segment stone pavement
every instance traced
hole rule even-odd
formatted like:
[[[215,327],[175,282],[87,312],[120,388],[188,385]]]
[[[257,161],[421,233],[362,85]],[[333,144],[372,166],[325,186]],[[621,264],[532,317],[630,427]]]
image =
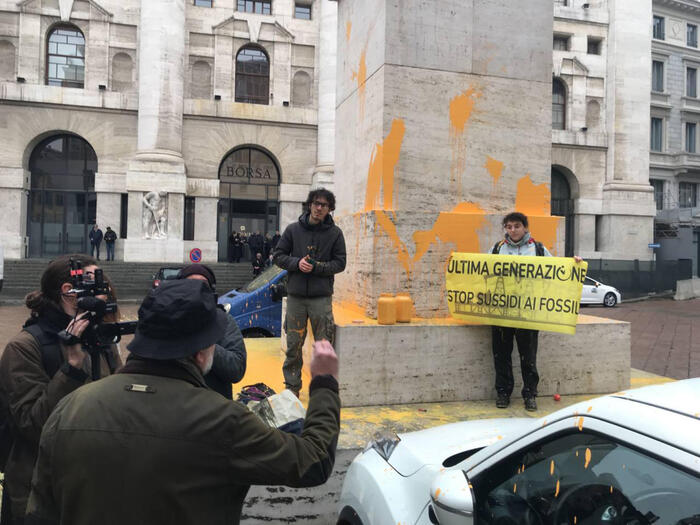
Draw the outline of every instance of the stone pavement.
[[[677,379],[682,379],[700,376],[700,299],[677,301],[670,298],[662,298],[626,303],[624,302],[613,308],[593,306],[583,308],[580,313],[631,322],[631,363],[632,367],[656,374]]]

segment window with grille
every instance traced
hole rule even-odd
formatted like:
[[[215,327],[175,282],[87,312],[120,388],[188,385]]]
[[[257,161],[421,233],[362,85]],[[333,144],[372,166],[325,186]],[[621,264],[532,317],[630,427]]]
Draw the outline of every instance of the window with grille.
[[[564,35],[554,35],[553,40],[553,50],[557,50],[566,51],[569,49],[569,37]]]
[[[697,206],[697,185],[693,183],[685,182],[681,182],[679,185],[679,207],[684,208],[691,208]]]
[[[56,27],[50,32],[47,44],[47,84],[54,86],[84,88],[85,53],[85,40],[83,35],[76,27],[61,25]]]
[[[662,151],[663,139],[663,119],[654,117],[651,117],[651,131],[650,150],[659,152]]]
[[[259,0],[237,0],[237,11],[252,13],[271,15],[271,1]]]
[[[654,60],[652,64],[652,91],[659,92],[664,92],[664,64],[662,61],[658,61]]]
[[[653,38],[661,40],[665,40],[665,21],[664,17],[653,15]]]
[[[698,37],[697,39],[698,30],[697,25],[687,24],[687,46],[697,48],[698,46]]]
[[[552,90],[552,128],[555,129],[561,130],[565,129],[566,95],[566,91],[563,82],[558,79],[553,79]]]
[[[269,104],[269,60],[267,55],[261,48],[254,46],[245,46],[238,53],[236,59],[235,98],[236,102],[242,102],[258,104]]]
[[[649,181],[653,188],[654,192],[654,197],[657,211],[663,209],[663,197],[664,181],[656,179],[653,179]]]
[[[697,68],[686,68],[686,95],[693,98],[697,97]]]
[[[696,153],[696,123],[687,122],[685,126],[685,148],[686,152],[692,153]]]
[[[309,4],[295,3],[295,12],[294,17],[298,19],[311,20],[311,5]]]

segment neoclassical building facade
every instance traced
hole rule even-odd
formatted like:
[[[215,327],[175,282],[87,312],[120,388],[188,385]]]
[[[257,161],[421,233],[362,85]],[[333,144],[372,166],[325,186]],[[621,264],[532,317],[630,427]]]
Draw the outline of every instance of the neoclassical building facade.
[[[333,184],[335,146],[337,3],[323,0],[0,0],[0,193],[4,220],[0,222],[0,238],[7,258],[50,257],[58,253],[87,250],[87,232],[92,223],[113,228],[118,235],[116,258],[131,261],[185,261],[193,248],[201,249],[203,261],[226,260],[231,231],[273,233],[296,219],[310,187]],[[566,217],[565,252],[590,258],[651,260],[655,205],[649,179],[649,137],[651,0],[624,2],[617,0],[553,0],[552,161],[552,213]]]
[[[235,231],[273,233],[298,217],[309,188],[333,183],[336,34],[336,3],[326,0],[0,0],[0,179],[3,219],[0,223],[0,238],[7,258],[51,257],[59,253],[88,250],[87,233],[91,223],[117,231],[117,259],[132,261],[186,261],[191,249],[200,248],[203,261],[226,260],[228,235]]]

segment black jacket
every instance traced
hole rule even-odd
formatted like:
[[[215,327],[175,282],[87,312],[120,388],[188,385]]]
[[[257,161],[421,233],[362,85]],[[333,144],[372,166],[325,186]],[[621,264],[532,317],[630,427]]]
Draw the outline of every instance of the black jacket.
[[[227,328],[223,337],[216,344],[212,369],[204,378],[207,386],[227,398],[232,400],[232,393],[231,384],[238,382],[243,378],[246,370],[247,354],[242,334],[234,318],[229,315]]]
[[[346,248],[343,234],[340,228],[336,226],[330,214],[326,218],[322,224],[312,225],[308,222],[309,212],[299,216],[298,222],[292,223],[286,228],[273,252],[273,260],[276,265],[288,271],[288,279],[287,290],[289,295],[309,297],[331,296],[333,292],[334,274],[341,272],[346,268]],[[315,261],[313,270],[309,274],[299,271],[299,261],[307,255]]]

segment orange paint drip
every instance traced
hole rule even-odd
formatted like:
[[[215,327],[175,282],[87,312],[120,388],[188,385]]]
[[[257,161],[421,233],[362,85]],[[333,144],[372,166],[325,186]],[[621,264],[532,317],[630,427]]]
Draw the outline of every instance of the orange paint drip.
[[[349,22],[346,22],[346,41],[349,42],[351,35],[352,26],[352,22],[351,21],[347,21]]]
[[[378,209],[375,213],[378,226],[382,228],[389,238],[393,246],[397,252],[397,257],[399,262],[406,272],[407,276],[410,277],[412,267],[411,258],[404,243],[400,240],[396,226],[385,212]]]
[[[482,96],[472,86],[469,89],[451,99],[449,110],[449,115],[452,133],[455,135],[463,133],[467,122],[471,115],[476,99]]]
[[[441,489],[440,488],[436,489],[434,500],[435,499],[437,502],[437,498],[438,499],[441,492]]]
[[[488,156],[487,159],[485,166],[484,166],[492,178],[493,180],[493,185],[495,186],[500,178],[504,167],[504,163]]]
[[[365,99],[365,87],[367,74],[366,55],[367,49],[366,45],[361,54],[357,71],[352,71],[352,80],[357,82],[360,119],[362,121],[364,117]]]
[[[591,406],[589,406],[587,410],[587,413],[590,413],[591,412],[593,407]]]
[[[551,212],[551,195],[549,186],[545,183],[537,185],[534,184],[529,174],[527,174],[518,181],[516,192],[516,196],[515,209],[527,215],[549,216]]]
[[[513,492],[516,493],[517,489],[517,483],[515,483],[513,488]]]
[[[557,480],[555,491],[555,495],[554,496],[555,498],[559,496],[558,495],[560,490],[560,482],[561,481]]]
[[[583,417],[579,417],[578,420],[577,426],[580,432],[583,428],[584,419]]]
[[[586,448],[585,453],[585,458],[584,469],[587,469],[590,463],[591,459],[591,450],[588,448]]]
[[[551,460],[550,467],[550,475],[553,475],[554,473],[555,464],[553,460]]]
[[[399,160],[402,142],[405,134],[405,125],[403,119],[394,119],[389,132],[382,144],[376,144],[371,157],[367,181],[364,211],[369,211],[378,209],[389,210],[393,209],[394,172]],[[380,195],[383,189],[383,195],[382,208],[379,207]]]

